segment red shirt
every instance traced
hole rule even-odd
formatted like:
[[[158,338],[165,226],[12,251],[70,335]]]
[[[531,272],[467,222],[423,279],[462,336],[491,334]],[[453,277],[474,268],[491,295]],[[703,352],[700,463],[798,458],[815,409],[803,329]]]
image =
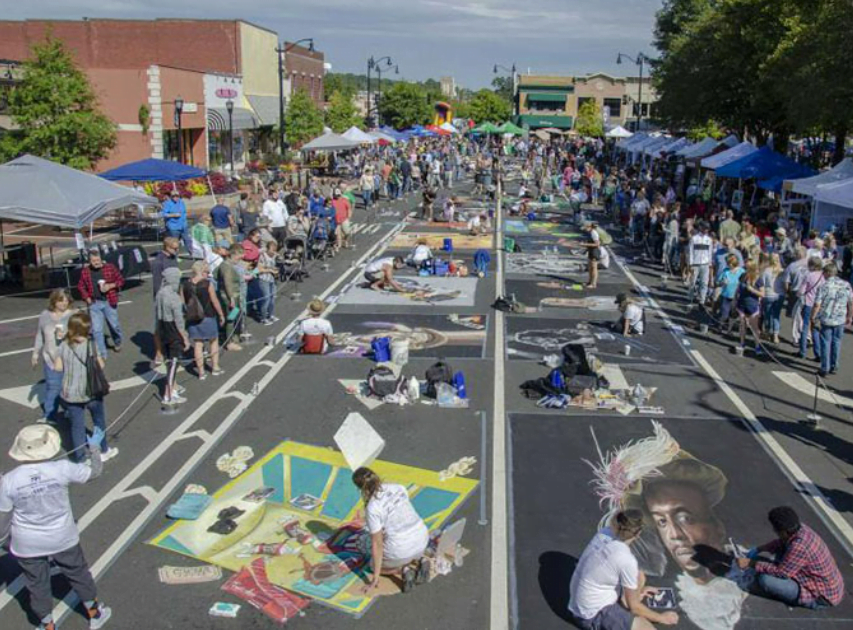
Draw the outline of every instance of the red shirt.
[[[258,261],[260,254],[260,250],[259,246],[254,243],[251,240],[247,239],[243,241],[242,246],[244,250],[243,260],[250,263],[255,263]]]
[[[349,201],[344,197],[339,197],[332,200],[331,204],[335,211],[335,220],[337,225],[340,225],[350,218],[351,208]]]
[[[755,562],[755,570],[760,573],[794,580],[800,587],[799,603],[808,604],[822,597],[832,605],[836,605],[841,602],[844,592],[844,585],[842,576],[824,541],[812,529],[805,525],[801,525],[800,530],[784,545],[779,539],[761,547],[761,551],[782,554],[781,560],[777,563],[762,561]]]

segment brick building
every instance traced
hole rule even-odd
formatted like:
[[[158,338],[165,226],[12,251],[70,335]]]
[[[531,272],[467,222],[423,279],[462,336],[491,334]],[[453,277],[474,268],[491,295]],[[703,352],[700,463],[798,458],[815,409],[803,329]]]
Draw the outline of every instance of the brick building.
[[[324,53],[299,45],[294,46],[286,41],[283,46],[284,51],[284,74],[287,84],[285,92],[288,98],[301,89],[307,92],[318,107],[323,107],[325,102],[324,87],[324,81],[326,69]]]
[[[149,157],[176,159],[201,167],[209,167],[212,161],[222,163],[224,140],[228,133],[227,100],[233,101],[231,123],[235,136],[235,162],[239,165],[247,151],[254,150],[277,122],[279,92],[276,51],[279,36],[274,32],[240,20],[186,20],[176,19],[130,20],[87,19],[80,21],[28,20],[20,21],[0,21],[0,59],[22,61],[29,58],[33,44],[44,41],[48,33],[63,43],[90,78],[104,111],[118,126],[118,146],[110,157],[98,165],[98,170],[105,170],[129,161]],[[181,116],[182,143],[178,142],[175,102],[179,96],[184,104]],[[183,146],[184,156],[178,156],[178,144]]]

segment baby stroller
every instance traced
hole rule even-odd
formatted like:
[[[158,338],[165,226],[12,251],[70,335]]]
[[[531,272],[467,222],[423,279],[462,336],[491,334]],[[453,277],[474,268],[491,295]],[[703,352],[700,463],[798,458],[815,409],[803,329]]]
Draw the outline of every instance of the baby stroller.
[[[306,277],[308,277],[307,266],[307,259],[309,248],[307,238],[300,236],[289,236],[285,239],[284,246],[284,250],[279,258],[279,276],[282,281],[294,280],[299,283]]]
[[[331,221],[325,217],[318,217],[313,224],[308,239],[308,246],[307,251],[312,259],[320,259],[324,260],[329,257],[333,256],[333,244],[335,236]]]

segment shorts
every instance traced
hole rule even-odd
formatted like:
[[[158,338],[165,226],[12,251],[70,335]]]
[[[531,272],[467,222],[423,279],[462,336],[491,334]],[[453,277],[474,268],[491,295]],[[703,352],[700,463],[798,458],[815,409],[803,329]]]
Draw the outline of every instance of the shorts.
[[[350,220],[346,220],[340,224],[341,231],[343,235],[348,235],[352,234],[353,230],[352,224]]]
[[[378,282],[384,278],[384,274],[380,271],[378,272],[365,272],[364,277],[372,284]]]
[[[737,309],[738,313],[746,317],[751,317],[757,314],[760,309],[760,305],[757,300],[753,301],[746,302],[742,301],[738,301],[737,305]]]
[[[597,261],[601,260],[601,252],[599,246],[594,248],[590,248],[588,254],[589,259]]]
[[[179,331],[175,322],[158,321],[157,330],[164,354],[169,359],[182,357],[184,349],[183,339]]]
[[[575,615],[574,617],[577,626],[583,630],[630,630],[632,625],[633,617],[631,613],[618,602],[616,602],[602,609],[591,619],[583,619]]]
[[[411,557],[402,559],[391,559],[383,558],[382,567],[383,570],[390,569],[399,569],[423,557],[423,551],[421,553]]]

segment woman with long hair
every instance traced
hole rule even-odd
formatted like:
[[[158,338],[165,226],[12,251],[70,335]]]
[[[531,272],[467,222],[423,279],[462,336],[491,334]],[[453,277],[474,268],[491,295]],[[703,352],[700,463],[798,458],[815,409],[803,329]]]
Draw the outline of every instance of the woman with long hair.
[[[50,294],[47,308],[39,316],[32,357],[32,367],[37,368],[40,358],[43,362],[43,372],[45,384],[43,403],[44,418],[51,423],[55,423],[60,409],[58,402],[62,387],[62,372],[54,369],[59,353],[59,346],[64,338],[69,318],[74,313],[71,308],[72,298],[66,289],[55,289]]]
[[[779,254],[775,253],[770,254],[762,253],[759,258],[760,262],[761,278],[764,290],[764,297],[762,301],[762,326],[765,333],[769,335],[774,344],[779,344],[779,338],[781,311],[785,293],[784,286],[783,268]]]
[[[360,467],[353,474],[352,481],[360,491],[365,506],[367,525],[371,534],[373,573],[372,582],[365,587],[365,593],[377,588],[381,575],[396,576],[402,581],[402,592],[409,592],[415,585],[424,583],[428,579],[429,563],[423,556],[429,541],[428,529],[411,504],[405,487],[397,484],[384,483],[371,468]]]
[[[201,381],[206,378],[204,348],[206,342],[210,345],[211,373],[215,376],[221,375],[223,371],[219,365],[219,330],[225,323],[225,315],[210,278],[210,267],[205,261],[196,261],[192,266],[192,276],[182,287],[182,296],[185,304],[189,304],[192,299],[197,299],[203,311],[203,316],[201,320],[190,323],[186,326],[189,337],[193,345],[194,357],[198,376]]]
[[[73,461],[80,462],[86,458],[86,432],[85,411],[89,412],[92,418],[93,426],[106,433],[106,418],[103,398],[93,398],[88,392],[88,362],[91,355],[103,369],[104,359],[100,357],[90,341],[91,319],[86,312],[77,312],[69,318],[64,343],[60,346],[54,369],[62,373],[62,383],[61,398],[66,409],[70,427],[72,450],[69,454]],[[118,448],[108,448],[106,434],[100,444],[102,462],[106,461],[118,455]]]
[[[760,346],[760,342],[758,326],[758,319],[760,312],[760,302],[764,295],[764,289],[757,261],[751,260],[745,264],[745,271],[740,280],[740,284],[738,289],[737,306],[736,306],[739,318],[739,333],[741,350],[745,347],[746,326],[752,331],[755,341],[755,352],[758,356],[763,352]]]

